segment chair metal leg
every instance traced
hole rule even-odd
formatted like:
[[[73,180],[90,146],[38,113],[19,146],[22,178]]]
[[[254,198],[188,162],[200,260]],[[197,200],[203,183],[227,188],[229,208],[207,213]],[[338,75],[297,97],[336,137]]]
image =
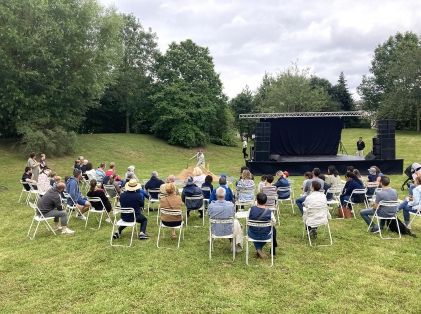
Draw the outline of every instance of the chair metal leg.
[[[30,234],[30,232],[31,231],[34,221],[34,220],[33,218],[29,229],[27,235],[28,238]]]
[[[132,245],[134,235],[135,227],[136,226],[135,224],[132,228],[131,238],[129,246],[130,248]]]
[[[235,252],[236,254],[235,250],[236,248],[235,237],[233,237],[232,240],[232,245],[233,257],[233,261],[235,261]]]
[[[273,237],[273,233],[272,231],[271,244],[270,242],[271,246],[271,267],[273,267],[274,263],[274,246]]]
[[[211,253],[212,255],[212,237],[210,233],[209,235],[209,257],[210,261],[212,257]]]
[[[159,226],[157,240],[157,248],[159,248],[159,244],[161,229],[161,223]]]
[[[179,235],[178,240],[177,249],[179,249],[180,245],[181,236],[183,228],[183,223],[181,223],[179,230]]]
[[[248,262],[249,254],[249,243],[247,235],[245,238],[246,242],[246,265],[249,265],[249,260]]]
[[[112,226],[112,229],[110,241],[110,245],[113,246],[113,238],[115,227],[115,220]]]
[[[99,230],[100,229],[103,217],[104,211],[102,211],[101,214],[99,224],[97,230]]]

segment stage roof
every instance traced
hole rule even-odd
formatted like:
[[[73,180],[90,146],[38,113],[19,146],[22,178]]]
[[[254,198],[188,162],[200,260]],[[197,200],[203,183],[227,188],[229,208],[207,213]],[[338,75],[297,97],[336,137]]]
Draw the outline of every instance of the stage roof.
[[[241,119],[264,119],[285,118],[297,118],[301,117],[305,118],[316,117],[366,117],[370,116],[369,112],[365,111],[348,111],[346,112],[295,112],[273,113],[262,113],[240,114],[239,117]]]

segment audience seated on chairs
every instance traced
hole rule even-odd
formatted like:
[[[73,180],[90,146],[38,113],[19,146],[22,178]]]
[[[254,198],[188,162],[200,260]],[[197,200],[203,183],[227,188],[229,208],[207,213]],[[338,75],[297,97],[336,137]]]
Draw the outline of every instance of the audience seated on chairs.
[[[192,210],[196,210],[201,208],[203,204],[203,199],[199,200],[190,200],[186,203],[186,197],[192,197],[203,196],[202,191],[197,185],[193,183],[193,178],[188,176],[186,184],[182,192],[182,199],[183,203],[185,203],[187,210],[187,216],[189,217],[191,209]],[[201,219],[203,216],[203,211],[199,209],[199,215]]]
[[[125,184],[125,191],[121,194],[120,199],[120,204],[122,208],[134,208],[135,214],[136,222],[141,225],[140,230],[139,236],[138,236],[140,240],[144,240],[149,238],[146,232],[147,224],[147,219],[142,213],[143,208],[144,204],[144,198],[141,193],[137,192],[141,189],[141,184],[135,179],[130,179],[130,181]],[[133,222],[133,214],[129,214],[121,213],[121,220],[128,222]],[[113,236],[114,239],[120,238],[122,232],[125,228],[125,226],[119,226],[118,231]]]
[[[227,184],[227,180],[226,176],[221,175],[219,179],[219,187],[220,187],[224,188],[226,192],[225,196],[225,200],[230,202],[234,203],[234,198],[232,190],[231,190]],[[214,189],[211,194],[210,198],[210,202],[213,202],[217,200],[216,193],[216,189]]]
[[[56,186],[50,189],[45,193],[43,197],[38,200],[37,206],[45,218],[54,217],[55,227],[56,230],[61,230],[63,234],[74,234],[74,231],[69,229],[67,225],[68,218],[67,213],[62,207],[62,203],[60,193],[64,191],[65,187],[65,183],[58,183]],[[61,226],[59,223],[60,220]]]
[[[103,182],[106,175],[105,172],[105,168],[106,166],[104,162],[102,162],[96,170],[95,173],[95,178],[98,183],[102,183]]]
[[[109,169],[105,172],[105,176],[111,177],[111,176],[115,174],[115,162],[110,162],[109,167]]]
[[[86,171],[91,169],[87,169],[87,165],[89,161],[87,159],[83,159],[81,162],[80,169],[82,172],[82,174],[85,174]]]
[[[363,179],[361,175],[359,170],[358,169],[354,169],[353,172],[358,179],[362,182],[363,182]]]
[[[334,188],[342,186],[342,181],[338,171],[337,170],[335,166],[332,165],[328,167],[327,175],[325,175],[325,183],[326,183],[331,186],[330,187]]]
[[[278,171],[276,174],[277,177],[278,175],[278,179],[277,181],[274,185],[277,187],[275,188],[288,188],[290,187],[290,183],[287,179],[283,171]],[[290,191],[278,191],[278,199],[288,199],[290,196]]]
[[[164,184],[163,183],[160,187],[160,193],[161,195],[165,195],[166,191],[165,190],[165,183],[169,183],[174,183],[175,184],[176,179],[174,175],[169,175],[166,179],[166,180]],[[178,196],[179,192],[177,188],[176,187],[176,192],[175,192]]]
[[[109,185],[113,185],[117,193],[117,195],[111,195],[109,196],[114,197],[121,194],[121,188],[120,183],[122,182],[117,180],[118,175],[117,174],[113,174],[110,178],[108,182]]]
[[[323,180],[319,178],[321,172],[319,168],[314,168],[312,174],[312,178],[305,181],[305,184],[303,188],[303,193],[301,197],[296,200],[297,207],[298,207],[302,215],[303,213],[303,204],[307,196],[310,193],[311,189],[312,182],[315,181],[319,182],[321,186],[324,186],[324,182]]]
[[[82,170],[82,161],[78,159],[76,159],[74,163],[73,169],[77,169]]]
[[[276,221],[272,211],[266,207],[267,197],[264,193],[258,193],[256,197],[257,202],[257,206],[253,206],[250,210],[248,219],[256,221],[272,221],[274,225]],[[271,229],[270,227],[266,227],[262,228],[249,226],[248,231],[248,237],[258,240],[265,240],[270,239],[271,235],[270,233]],[[264,259],[268,257],[262,250],[265,244],[264,242],[253,242],[256,249],[257,256]],[[277,246],[276,235],[276,230],[273,226],[273,252],[275,256],[275,250]]]
[[[74,169],[73,174],[66,182],[66,191],[70,194],[71,199],[67,199],[67,203],[74,206],[73,201],[75,202],[81,214],[77,213],[77,218],[82,220],[86,220],[86,218],[83,214],[89,210],[90,204],[85,197],[81,194],[79,186],[79,182],[81,178],[81,170],[77,169]]]
[[[263,185],[264,186],[265,186],[267,178],[267,175],[262,175],[261,177],[261,181],[259,183],[257,188],[257,192],[262,192]]]
[[[235,207],[233,203],[225,200],[226,190],[222,187],[217,187],[216,192],[217,200],[209,205],[208,210],[209,217],[212,219],[218,219],[222,220],[232,218],[235,216]],[[234,219],[234,225],[228,224],[220,224],[212,225],[212,233],[217,236],[226,236],[232,234],[235,236],[236,252],[241,252],[243,244],[243,232],[240,224],[238,220]]]
[[[208,188],[210,189],[209,193],[208,191],[203,191],[204,198],[206,199],[210,199],[211,194],[213,190],[213,184],[212,186],[213,177],[211,175],[207,175],[205,178],[205,182],[203,183],[201,187],[204,188]]]
[[[85,178],[88,180],[96,179],[96,170],[92,168],[94,167],[92,165],[89,161],[86,167],[85,176]]]
[[[244,170],[248,170],[250,169],[246,166],[242,166],[240,169],[240,176],[239,180],[235,182],[235,186],[237,186],[238,182],[242,179],[242,175]],[[251,174],[251,178],[253,179],[253,177]]]
[[[193,175],[193,183],[197,185],[199,187],[203,186],[202,185],[205,181],[206,176],[203,172],[200,167],[195,167],[193,170],[192,177]]]
[[[274,180],[274,177],[271,175],[266,175],[266,179],[265,184],[262,188],[260,192],[264,193],[268,198],[271,197],[275,197],[275,200],[272,200],[270,203],[269,198],[266,205],[269,207],[273,207],[277,197],[278,197],[277,191],[277,187],[276,186],[272,184]]]
[[[180,211],[182,204],[182,200],[180,196],[176,194],[176,187],[174,183],[165,183],[164,186],[165,191],[165,195],[160,198],[159,207],[167,210],[168,211]],[[160,213],[160,217],[161,221],[165,226],[170,227],[177,227],[181,225],[182,221],[182,216],[168,215]],[[176,239],[176,230],[172,228],[171,238]]]
[[[23,182],[30,183],[26,184],[23,183],[24,189],[28,191],[32,188],[30,188],[30,184],[32,184],[34,189],[37,189],[37,185],[36,187],[37,182],[35,180],[31,179],[32,177],[32,171],[30,167],[25,167],[25,171],[21,178],[22,182]]]
[[[381,201],[397,201],[398,199],[397,191],[389,186],[390,180],[388,176],[383,176],[380,180],[381,191],[376,192],[376,198],[374,203],[373,208],[369,209],[361,210],[360,215],[369,226],[371,222],[370,216],[373,216],[376,209],[380,217],[392,217],[397,213],[398,208],[390,207],[385,207],[379,206]],[[380,221],[381,226],[377,226],[373,221],[370,231],[374,233],[379,232],[379,227],[383,229],[385,220]]]
[[[127,182],[131,179],[136,179],[134,180],[138,181],[138,179],[135,173],[135,166],[131,165],[132,166],[129,166],[125,175],[125,181]]]
[[[38,178],[37,187],[38,190],[40,195],[44,195],[51,187],[50,180],[50,174],[51,172],[49,168],[45,167],[41,170],[41,171]]]
[[[349,200],[352,193],[355,189],[364,189],[364,186],[362,182],[357,177],[353,172],[347,172],[345,176],[346,180],[346,182],[341,196],[340,197],[340,201],[342,206],[346,205],[345,201]],[[353,202],[360,202],[363,200],[361,199],[354,199]],[[359,195],[356,197],[360,197]]]
[[[332,187],[326,182],[326,178],[324,174],[320,174],[319,177],[323,182],[323,185],[321,185],[321,190],[323,190],[326,195],[327,193],[327,191]]]
[[[161,185],[165,184],[164,183],[164,181],[159,178],[158,173],[157,171],[153,171],[149,180],[145,185],[145,189],[146,191],[151,190],[160,190]],[[151,198],[156,199],[158,199],[159,195],[158,194],[160,193],[154,193],[156,192],[152,193],[149,193]]]
[[[109,214],[112,212],[112,206],[107,196],[106,195],[104,190],[98,187],[98,182],[94,179],[93,178],[90,182],[90,189],[87,194],[88,197],[96,197],[100,198],[106,210]],[[100,211],[104,209],[100,206],[102,206],[100,203],[96,202],[92,202],[92,206],[96,209],[94,210]],[[106,222],[111,223],[111,222],[110,218],[106,217]]]
[[[237,182],[238,201],[243,202],[249,202],[254,200],[254,192],[255,184],[252,178],[251,172],[248,170],[244,170],[241,179]]]
[[[398,211],[403,210],[403,214],[404,222],[408,229],[411,229],[410,222],[410,212],[415,213],[417,212],[417,209],[413,207],[421,205],[421,177],[416,177],[415,180],[415,186],[411,191],[410,189],[411,193],[400,205],[399,204]]]
[[[327,199],[325,194],[320,191],[322,187],[318,181],[312,181],[311,189],[311,193],[307,196],[304,202],[305,210],[303,214],[303,221],[307,223],[306,226],[309,231],[311,237],[316,238],[317,236],[317,226],[321,224],[326,223],[328,218],[327,215],[327,210],[323,211],[320,211],[320,207],[323,208],[327,208]]]

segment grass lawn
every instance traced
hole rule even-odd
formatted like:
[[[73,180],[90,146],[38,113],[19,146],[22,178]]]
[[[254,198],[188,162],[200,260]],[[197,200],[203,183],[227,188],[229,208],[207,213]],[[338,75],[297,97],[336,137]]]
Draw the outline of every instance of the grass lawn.
[[[188,313],[202,312],[261,313],[346,313],[365,312],[398,313],[421,313],[421,219],[412,228],[419,238],[404,237],[400,240],[381,240],[378,235],[366,233],[367,227],[361,218],[345,220],[330,220],[334,246],[311,248],[302,236],[302,220],[298,214],[293,215],[289,206],[282,207],[281,224],[277,228],[279,245],[273,269],[268,262],[251,257],[250,266],[245,266],[245,252],[239,253],[232,263],[229,245],[222,240],[216,243],[212,261],[208,259],[208,227],[193,227],[201,221],[193,214],[179,250],[175,249],[176,243],[170,240],[167,231],[161,249],[156,248],[157,227],[154,213],[150,214],[148,232],[152,237],[147,241],[135,240],[133,248],[113,248],[109,246],[110,225],[104,224],[99,231],[84,228],[84,222],[72,218],[70,227],[76,231],[74,236],[53,236],[42,226],[35,240],[31,241],[25,237],[32,217],[32,210],[17,202],[21,188],[19,183],[26,161],[25,157],[10,151],[11,144],[3,143],[0,147],[0,186],[6,186],[8,191],[0,190],[0,312],[38,313],[59,312],[87,313],[91,312]],[[180,172],[186,165],[186,161],[195,151],[171,146],[150,136],[116,134],[112,135],[83,135],[79,137],[79,149],[76,155],[83,155],[96,165],[101,161],[115,161],[119,172],[123,174],[128,165],[135,164],[139,178],[147,178],[152,170],[158,170],[163,177]],[[206,157],[212,171],[237,176],[243,162],[241,148],[229,148],[210,145],[206,150]],[[417,150],[421,145],[421,136],[412,132],[397,132],[397,157],[405,159],[405,166],[420,158]],[[343,131],[342,139],[349,153],[354,153],[355,142],[361,134],[369,147],[374,130],[347,129]],[[63,176],[71,174],[74,157],[48,159],[48,164]],[[393,186],[398,190],[405,176],[391,176]],[[296,195],[302,178],[296,178]],[[121,241],[128,240],[128,231]]]

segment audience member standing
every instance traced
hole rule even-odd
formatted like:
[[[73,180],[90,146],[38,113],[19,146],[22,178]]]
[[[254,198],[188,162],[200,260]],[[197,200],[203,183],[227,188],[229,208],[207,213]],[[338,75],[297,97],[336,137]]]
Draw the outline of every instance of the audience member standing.
[[[32,152],[29,156],[27,163],[27,167],[30,167],[31,169],[32,174],[32,178],[34,181],[38,181],[39,169],[39,164],[37,160],[36,159],[36,154]]]

